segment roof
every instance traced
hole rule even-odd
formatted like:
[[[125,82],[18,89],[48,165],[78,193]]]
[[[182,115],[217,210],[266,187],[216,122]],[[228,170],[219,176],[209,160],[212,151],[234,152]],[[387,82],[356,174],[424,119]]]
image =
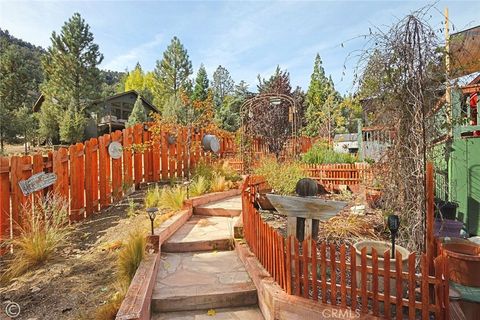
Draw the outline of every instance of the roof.
[[[93,103],[97,103],[106,102],[114,99],[120,97],[131,94],[135,94],[138,99],[138,95],[141,98],[143,103],[147,106],[153,111],[159,113],[160,111],[150,102],[140,95],[137,91],[133,90],[129,90],[129,91],[124,92],[113,95],[103,99],[97,99],[93,101]],[[40,111],[41,106],[43,103],[45,99],[43,94],[41,94],[36,101],[33,106],[33,111],[36,112]]]

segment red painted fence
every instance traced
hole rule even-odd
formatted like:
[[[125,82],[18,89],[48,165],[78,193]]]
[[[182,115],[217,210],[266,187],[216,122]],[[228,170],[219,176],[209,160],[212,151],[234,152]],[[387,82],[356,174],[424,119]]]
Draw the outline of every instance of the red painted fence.
[[[365,247],[358,256],[353,246],[339,245],[307,239],[302,242],[293,237],[285,238],[267,223],[263,221],[259,213],[254,207],[255,193],[267,187],[263,178],[250,176],[245,182],[242,194],[244,236],[251,250],[277,283],[286,293],[299,296],[326,304],[347,308],[362,314],[368,314],[389,319],[428,319],[434,315],[436,319],[448,319],[448,275],[444,258],[440,256],[435,259],[435,266],[433,274],[429,275],[429,262],[426,255],[422,253],[418,258],[416,253],[410,253],[405,269],[401,262],[401,255],[397,253],[396,259],[391,261],[389,252],[367,252]],[[395,260],[395,268],[390,267]],[[368,253],[370,262],[366,262]],[[419,266],[415,266],[418,259]]]
[[[71,221],[79,221],[121,199],[128,188],[134,185],[138,188],[143,183],[184,177],[189,163],[192,169],[201,158],[211,162],[211,156],[201,149],[201,138],[205,135],[203,131],[193,134],[192,138],[190,159],[187,158],[187,128],[179,129],[175,143],[168,144],[166,132],[162,132],[161,140],[152,142],[151,132],[147,130],[145,125],[140,124],[132,127],[96,138],[51,152],[46,155],[0,157],[0,239],[6,239],[15,233],[16,225],[20,223],[23,208],[27,208],[43,194],[53,191],[68,200]],[[56,173],[57,177],[56,183],[52,186],[28,196],[24,196],[17,182],[43,171]],[[119,141],[124,147],[123,156],[119,159],[111,159],[108,152],[108,145],[114,141]],[[221,142],[220,157],[234,149],[233,139],[225,138]],[[140,144],[151,141],[151,146],[142,152],[129,148],[133,144]]]

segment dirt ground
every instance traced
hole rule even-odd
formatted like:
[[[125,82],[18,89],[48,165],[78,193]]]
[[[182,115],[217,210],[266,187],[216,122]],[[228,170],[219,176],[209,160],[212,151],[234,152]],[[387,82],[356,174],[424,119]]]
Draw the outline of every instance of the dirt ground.
[[[4,310],[6,301],[12,301],[18,303],[21,309],[20,315],[16,319],[58,320],[65,319],[93,319],[96,308],[107,302],[116,291],[115,285],[117,265],[117,255],[122,241],[128,238],[129,233],[137,228],[142,228],[147,232],[149,225],[149,221],[146,215],[140,209],[138,215],[128,218],[126,213],[128,206],[128,198],[121,202],[103,211],[76,225],[65,246],[56,253],[55,257],[44,265],[12,281],[5,287],[0,288],[0,299],[2,303],[0,311],[0,319],[10,319],[5,317]],[[138,191],[130,196],[139,202],[143,201],[143,191]],[[0,260],[0,268],[6,263]]]
[[[4,150],[2,154],[3,156],[24,155],[25,153],[25,148],[23,144],[17,144],[13,145],[9,144],[5,144],[4,146]],[[54,151],[52,147],[42,146],[36,146],[34,147],[30,147],[28,150],[28,154],[36,154],[38,153],[43,154],[47,154],[49,150],[50,151]]]

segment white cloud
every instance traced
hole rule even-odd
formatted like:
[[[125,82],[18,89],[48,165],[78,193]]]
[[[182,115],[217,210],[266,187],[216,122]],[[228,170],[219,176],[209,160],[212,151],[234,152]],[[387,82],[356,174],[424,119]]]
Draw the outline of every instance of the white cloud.
[[[156,34],[153,39],[147,42],[141,44],[131,49],[127,52],[119,55],[107,62],[102,67],[109,70],[123,71],[126,67],[134,65],[137,62],[141,60],[154,49],[163,43],[164,38],[163,34]]]

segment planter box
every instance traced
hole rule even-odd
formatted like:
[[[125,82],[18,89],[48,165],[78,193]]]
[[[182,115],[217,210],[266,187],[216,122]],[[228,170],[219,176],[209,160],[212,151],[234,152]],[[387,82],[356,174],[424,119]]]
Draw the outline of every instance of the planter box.
[[[355,243],[354,247],[356,251],[356,266],[361,267],[361,250],[366,247],[367,249],[367,254],[366,258],[367,266],[372,266],[372,257],[371,255],[372,249],[376,249],[378,256],[378,268],[384,269],[384,262],[383,255],[386,250],[391,251],[391,243],[380,241],[372,241],[366,240]],[[394,249],[402,255],[402,270],[404,271],[408,270],[408,257],[410,253],[406,248],[396,245]],[[396,278],[390,278],[390,295],[396,296]],[[378,278],[378,292],[383,293],[384,291],[384,278],[380,275]],[[361,288],[362,280],[362,276],[361,271],[356,271],[356,283],[358,288]],[[373,284],[372,276],[371,274],[367,274],[367,290],[372,291]],[[393,274],[396,270],[396,259],[390,257],[390,270]]]

